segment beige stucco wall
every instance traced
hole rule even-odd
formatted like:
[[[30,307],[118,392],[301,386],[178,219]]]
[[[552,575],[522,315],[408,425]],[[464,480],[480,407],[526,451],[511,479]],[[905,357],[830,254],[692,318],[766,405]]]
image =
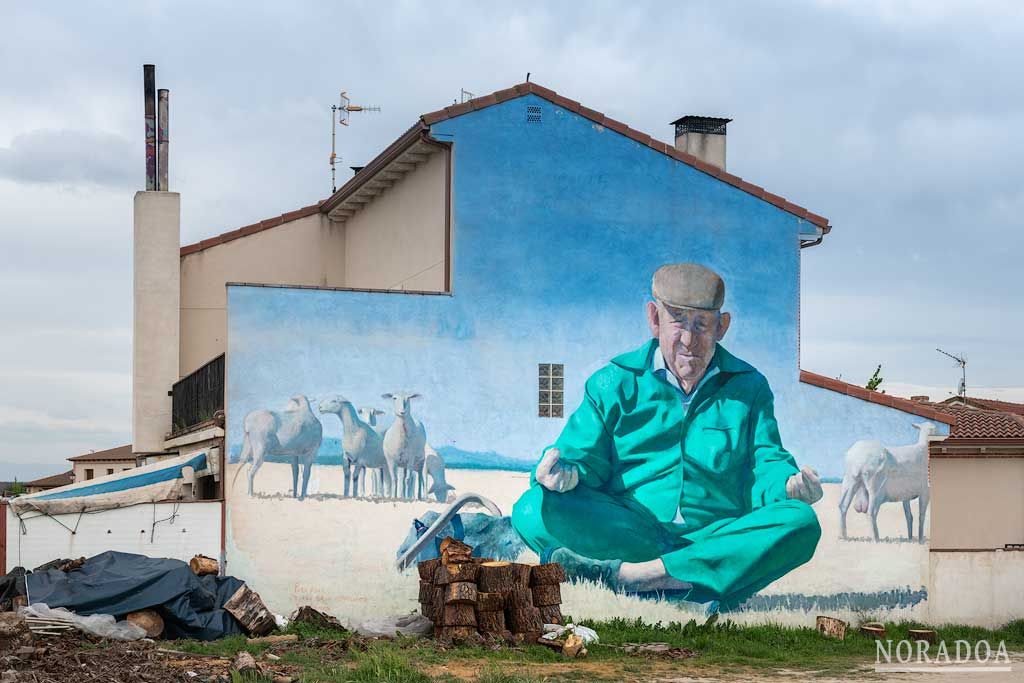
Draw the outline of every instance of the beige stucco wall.
[[[1024,543],[1024,458],[950,458],[932,457],[930,461],[931,493],[931,529],[930,548],[935,549],[990,549],[1001,548],[1008,543]]]
[[[179,362],[179,372],[183,377],[226,350],[226,282],[249,282],[265,284],[291,284],[335,287],[344,285],[345,242],[343,226],[331,222],[319,213],[181,257],[181,340]]]
[[[445,291],[446,177],[446,151],[436,152],[344,223],[331,222],[325,215],[315,214],[181,257],[181,338],[178,371],[183,377],[226,350],[226,286],[227,282],[432,291]]]
[[[993,628],[1024,616],[1024,551],[983,551],[979,552],[930,552],[929,557],[928,618],[930,623],[938,625],[946,623],[967,624]]]
[[[115,474],[125,470],[134,468],[134,463],[130,463],[123,461],[113,461],[109,462],[77,462],[73,463],[73,470],[76,484],[87,480],[86,469],[93,469],[93,479],[106,476],[109,474],[107,470],[112,469]]]
[[[438,151],[346,222],[345,253],[346,286],[357,288],[445,291],[446,176],[447,152]]]

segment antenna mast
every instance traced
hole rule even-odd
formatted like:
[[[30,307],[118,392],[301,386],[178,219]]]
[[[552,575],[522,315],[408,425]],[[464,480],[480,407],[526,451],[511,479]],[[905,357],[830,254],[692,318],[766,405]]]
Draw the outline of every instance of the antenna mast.
[[[337,124],[348,126],[351,112],[381,112],[380,106],[374,106],[352,105],[346,91],[342,90],[340,94],[340,103],[331,107],[332,136],[331,151],[329,162],[331,170],[332,184],[332,194],[337,191],[336,180],[336,163],[338,159],[336,152],[336,134]]]
[[[966,397],[966,368],[967,360],[938,348],[935,350],[954,360],[959,366],[962,372],[962,376],[958,391],[958,396],[962,398]]]

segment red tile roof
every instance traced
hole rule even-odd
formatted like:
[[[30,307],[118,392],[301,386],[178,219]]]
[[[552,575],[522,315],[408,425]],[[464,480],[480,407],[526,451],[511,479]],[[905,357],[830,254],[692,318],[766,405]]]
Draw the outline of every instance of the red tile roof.
[[[67,485],[74,483],[73,474],[73,470],[23,483],[27,487],[54,488]]]
[[[510,100],[532,94],[594,122],[754,196],[817,226],[825,233],[830,232],[831,227],[827,219],[724,170],[702,161],[694,156],[675,149],[674,145],[657,140],[599,112],[537,84],[528,82],[422,115],[417,123],[371,161],[347,183],[330,197],[313,205],[181,247],[180,256],[196,253],[207,248],[278,226],[283,223],[330,209],[345,192],[351,192],[353,185],[362,183],[373,174],[380,161],[410,136],[429,129],[431,125]]]
[[[939,410],[955,417],[956,421],[949,434],[950,438],[962,439],[1024,439],[1024,417],[1007,412],[988,410],[948,404],[944,403],[930,404]]]
[[[957,420],[956,416],[936,409],[935,405],[893,396],[876,391],[871,391],[863,387],[838,380],[804,370],[800,370],[800,381],[818,387],[831,390],[842,394],[899,410],[931,420],[951,425],[955,424]]]
[[[101,451],[92,452],[67,458],[67,460],[74,462],[105,461],[130,461],[134,462],[136,459],[132,451],[131,444]]]
[[[959,397],[952,397],[943,401],[941,405],[955,405],[961,402],[973,407],[1015,414],[1024,416],[1024,404],[984,398],[970,397],[961,398]]]

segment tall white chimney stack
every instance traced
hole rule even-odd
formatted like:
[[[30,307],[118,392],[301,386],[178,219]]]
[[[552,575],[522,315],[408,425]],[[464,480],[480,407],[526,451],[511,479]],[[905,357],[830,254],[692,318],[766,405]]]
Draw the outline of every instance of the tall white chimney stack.
[[[725,170],[726,166],[726,126],[732,119],[690,115],[686,115],[672,122],[675,127],[675,149],[691,154],[705,162]]]
[[[170,390],[179,377],[180,225],[180,195],[166,190],[166,170],[161,174],[157,167],[157,132],[167,121],[157,122],[155,114],[155,69],[148,64],[144,68],[144,95],[146,118],[146,191],[136,192],[134,200],[133,283],[132,443],[134,453],[164,452],[165,435],[171,430],[172,419]],[[165,169],[167,164],[165,145],[160,156]],[[166,95],[161,113],[166,118]]]

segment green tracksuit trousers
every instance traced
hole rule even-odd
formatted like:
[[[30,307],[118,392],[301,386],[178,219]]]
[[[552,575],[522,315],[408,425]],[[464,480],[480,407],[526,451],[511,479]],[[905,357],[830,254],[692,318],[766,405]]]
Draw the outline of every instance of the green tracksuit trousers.
[[[715,520],[697,529],[659,522],[644,508],[583,484],[566,493],[554,493],[535,483],[515,504],[512,513],[512,525],[528,546],[540,554],[544,549],[564,547],[586,557],[638,562],[661,558],[669,575],[694,586],[685,600],[697,602],[720,601],[725,606],[735,606],[775,580],[808,561],[814,554],[821,532],[815,512],[804,501],[788,500],[771,503],[740,516]]]

